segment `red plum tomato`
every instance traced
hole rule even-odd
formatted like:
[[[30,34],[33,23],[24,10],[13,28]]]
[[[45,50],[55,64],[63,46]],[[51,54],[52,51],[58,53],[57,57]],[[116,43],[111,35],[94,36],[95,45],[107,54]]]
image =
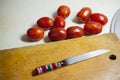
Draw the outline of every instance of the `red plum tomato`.
[[[97,34],[101,32],[102,30],[102,25],[100,23],[92,21],[88,21],[84,26],[84,31],[89,34]]]
[[[47,29],[49,29],[53,27],[54,23],[53,19],[49,17],[40,17],[42,18],[38,19],[37,23],[39,27],[41,27],[46,30]]]
[[[71,11],[69,7],[65,5],[61,5],[61,7],[60,5],[57,11],[57,15],[62,17],[65,18],[66,18],[70,15]]]
[[[50,31],[48,34],[48,36],[51,40],[56,41],[62,40],[66,39],[67,35],[66,30],[63,28],[55,28],[51,30]]]
[[[106,15],[99,13],[93,13],[90,18],[91,18],[91,21],[99,22],[100,24],[105,25],[108,21],[108,19]]]
[[[29,28],[27,31],[27,36],[32,40],[39,40],[43,38],[44,36],[44,29],[39,27],[35,27],[33,28]]]
[[[92,12],[91,8],[87,7],[82,8],[77,14],[77,17],[80,23],[83,23],[88,21],[92,13]]]
[[[70,26],[72,27],[68,27],[66,31],[67,31],[67,34],[68,38],[75,38],[80,37],[84,35],[84,30],[79,26]]]
[[[57,28],[64,28],[66,24],[66,23],[64,19],[65,18],[60,17],[62,16],[57,16],[54,21],[54,27]]]

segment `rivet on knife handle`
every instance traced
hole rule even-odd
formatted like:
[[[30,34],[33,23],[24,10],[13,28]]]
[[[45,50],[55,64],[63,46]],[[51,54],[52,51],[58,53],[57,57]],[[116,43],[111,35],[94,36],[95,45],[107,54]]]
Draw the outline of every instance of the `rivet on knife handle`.
[[[49,71],[54,70],[56,69],[67,65],[67,62],[63,60],[63,61],[58,62],[45,65],[39,67],[35,69],[33,75],[36,75],[44,73]]]

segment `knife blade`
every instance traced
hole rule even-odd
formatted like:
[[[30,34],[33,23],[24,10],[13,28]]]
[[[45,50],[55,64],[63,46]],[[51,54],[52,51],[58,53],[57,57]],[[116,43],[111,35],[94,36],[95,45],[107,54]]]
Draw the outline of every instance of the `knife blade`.
[[[104,49],[100,49],[98,50],[97,50],[85,53],[81,55],[76,56],[69,58],[67,58],[61,61],[49,64],[45,65],[35,68],[34,72],[33,70],[33,75],[36,75],[44,73],[49,71],[54,70],[58,68],[59,68],[72,64],[82,61],[95,57],[106,53],[110,52],[110,50]]]

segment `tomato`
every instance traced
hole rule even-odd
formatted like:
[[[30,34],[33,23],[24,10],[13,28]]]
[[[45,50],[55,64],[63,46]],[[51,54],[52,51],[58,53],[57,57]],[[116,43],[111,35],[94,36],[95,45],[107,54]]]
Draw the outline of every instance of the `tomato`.
[[[38,26],[43,28],[44,29],[49,29],[53,27],[54,23],[53,19],[52,19],[49,17],[41,17],[37,22]]]
[[[71,12],[70,8],[69,7],[65,5],[61,5],[58,9],[57,11],[57,15],[62,17],[65,18],[69,16]]]
[[[44,34],[44,29],[39,27],[35,27],[33,28],[29,28],[27,31],[27,36],[32,40],[39,40],[43,38]]]
[[[83,23],[89,20],[89,19],[91,15],[92,11],[89,7],[85,7],[83,8],[77,13],[77,17],[80,22]]]
[[[93,13],[91,16],[91,21],[93,21],[101,23],[103,25],[105,25],[108,21],[108,19],[106,15],[99,13]]]
[[[55,28],[51,30],[50,31],[48,34],[48,35],[50,38],[51,39],[54,41],[62,40],[66,39],[67,35],[66,30],[63,28]]]
[[[80,37],[84,35],[84,31],[81,27],[77,26],[70,26],[72,27],[68,27],[67,30],[67,34],[68,38],[75,38]]]
[[[54,21],[54,26],[57,28],[64,28],[66,24],[65,20],[63,20],[65,19],[60,16],[57,16]]]
[[[84,31],[85,31],[90,34],[97,34],[101,32],[102,30],[102,25],[100,23],[92,21],[88,21],[84,26]]]

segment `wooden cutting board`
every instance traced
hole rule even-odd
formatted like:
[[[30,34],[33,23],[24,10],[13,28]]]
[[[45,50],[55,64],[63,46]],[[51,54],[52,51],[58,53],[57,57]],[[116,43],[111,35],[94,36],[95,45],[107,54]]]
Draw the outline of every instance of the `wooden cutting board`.
[[[90,36],[79,38],[72,39],[54,42],[38,45],[30,46],[19,48],[12,49],[6,50],[1,50],[0,53],[0,80],[120,80],[120,44],[119,40],[116,36],[115,34],[109,33],[110,34],[106,34]],[[98,49],[104,49],[102,48],[111,50],[112,51],[108,53],[97,57],[95,57],[85,61],[79,62],[75,64],[68,66],[40,75],[36,76],[32,76],[32,71],[37,67],[42,65],[47,64],[54,62],[61,61],[62,59],[78,55],[83,54],[86,52]],[[109,57],[112,53],[113,54],[117,57],[116,58],[115,60],[110,60]]]

